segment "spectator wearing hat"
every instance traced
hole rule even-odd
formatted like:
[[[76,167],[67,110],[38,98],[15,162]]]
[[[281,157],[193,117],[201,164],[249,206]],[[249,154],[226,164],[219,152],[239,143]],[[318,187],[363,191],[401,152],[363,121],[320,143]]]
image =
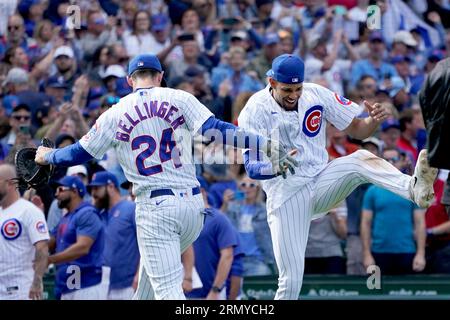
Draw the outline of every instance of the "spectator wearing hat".
[[[69,87],[62,76],[54,76],[48,78],[45,84],[45,94],[53,98],[53,104],[58,105],[58,106],[64,102],[66,98],[66,93]]]
[[[324,77],[327,81],[329,85],[329,89],[336,92],[340,95],[344,94],[343,82],[347,79],[345,79],[350,70],[352,61],[355,61],[358,57],[342,30],[339,30],[334,33],[333,40],[332,49],[328,52],[325,39],[317,35],[310,34],[308,44],[308,49],[311,54],[305,61],[305,66],[306,70],[305,77],[305,81],[311,82],[315,78],[320,77]],[[338,59],[339,46],[344,43],[348,51],[351,60]]]
[[[398,141],[400,137],[400,124],[398,120],[394,118],[390,118],[386,120],[381,124],[381,134],[380,136],[383,143],[383,149],[387,148],[389,149],[396,148],[397,146]]]
[[[48,95],[32,90],[29,84],[30,79],[28,72],[23,69],[19,68],[12,68],[8,73],[6,79],[4,80],[2,85],[5,87],[7,92],[16,96],[20,102],[27,105],[30,110],[32,114],[32,121],[33,125],[37,125],[36,113],[38,109],[39,110],[49,108],[52,103],[51,99]]]
[[[269,33],[264,36],[263,43],[263,48],[260,54],[250,61],[247,68],[248,71],[255,71],[259,80],[263,83],[265,83],[266,73],[271,67],[272,62],[274,58],[281,54],[281,47],[280,40],[279,36],[275,33]]]
[[[409,95],[413,96],[417,94],[421,87],[424,80],[424,76],[423,72],[413,75],[411,72],[412,68],[411,64],[411,60],[408,56],[404,55],[396,55],[391,58],[391,62],[394,66],[398,74],[402,79],[405,83],[405,90]]]
[[[415,49],[418,45],[418,43],[409,31],[403,30],[395,32],[393,39],[392,46],[390,52],[390,57],[401,56],[408,56],[413,53]]]
[[[124,69],[121,65],[109,65],[102,76],[103,84],[107,91],[107,93],[115,95],[117,94],[117,80],[120,79],[125,79],[126,77],[126,73]]]
[[[154,44],[152,49],[155,54],[160,55],[163,50],[169,48],[171,43],[169,36],[170,26],[170,22],[168,17],[164,14],[156,14],[151,17],[151,31],[155,40]]]
[[[75,84],[76,80],[80,74],[80,71],[78,70],[76,61],[73,49],[69,46],[61,46],[54,51],[53,58],[54,65],[56,66],[57,72],[51,76],[62,77],[67,86],[65,96],[69,99],[71,98],[73,93],[72,90]]]
[[[103,226],[98,213],[94,206],[82,200],[86,192],[86,188],[82,181],[76,176],[67,176],[55,182],[58,207],[67,210],[56,227],[51,232],[49,248],[53,254],[49,256],[48,263],[56,265],[56,297],[65,300],[104,300],[107,296],[107,283],[102,283],[102,271],[104,243],[105,239]],[[74,265],[78,271],[78,276],[80,277],[79,286],[72,286],[69,278],[73,273]]]
[[[363,75],[370,75],[375,79],[380,86],[384,81],[398,75],[395,68],[390,64],[383,61],[383,58],[385,50],[385,44],[382,36],[379,31],[373,31],[369,36],[369,50],[370,50],[368,59],[360,60],[355,62],[352,67],[351,74],[352,85],[355,86],[359,80]]]
[[[394,105],[396,109],[400,112],[405,108],[410,107],[411,99],[407,91],[405,82],[402,78],[398,76],[393,76],[395,77],[390,78],[383,82],[383,84],[379,88],[380,91],[383,91],[388,94],[390,100]]]
[[[433,50],[428,54],[427,61],[424,70],[427,75],[433,70],[437,63],[443,59],[444,59],[444,52],[440,50]]]

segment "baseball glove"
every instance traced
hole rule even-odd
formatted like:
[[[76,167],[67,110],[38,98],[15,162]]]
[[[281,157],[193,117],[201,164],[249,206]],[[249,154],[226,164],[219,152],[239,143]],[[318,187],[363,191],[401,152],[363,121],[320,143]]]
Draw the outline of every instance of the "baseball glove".
[[[16,167],[19,186],[27,189],[31,188],[38,189],[44,185],[48,183],[54,169],[53,165],[40,165],[35,162],[35,157],[37,148],[31,148],[27,147],[20,150],[16,153],[15,158],[15,163]],[[42,146],[54,148],[54,145],[49,139],[45,138],[42,141]]]

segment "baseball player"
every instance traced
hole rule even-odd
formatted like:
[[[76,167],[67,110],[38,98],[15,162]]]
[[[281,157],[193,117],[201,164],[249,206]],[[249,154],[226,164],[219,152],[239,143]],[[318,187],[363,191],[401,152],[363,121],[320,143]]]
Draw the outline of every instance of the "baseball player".
[[[0,300],[26,300],[31,299],[35,300],[43,298],[43,286],[42,279],[47,267],[49,235],[43,212],[30,202],[20,198],[15,181],[16,177],[15,167],[3,163],[0,167],[0,284]]]
[[[128,81],[134,92],[124,97],[115,105],[102,114],[88,133],[77,143],[62,149],[54,150],[43,147],[39,148],[36,155],[36,162],[42,164],[48,163],[64,165],[75,165],[94,158],[101,159],[108,149],[113,148],[128,180],[133,184],[133,192],[136,196],[136,219],[138,242],[141,258],[138,287],[134,299],[185,299],[181,286],[182,272],[180,254],[199,236],[203,223],[203,202],[195,173],[195,166],[192,160],[192,136],[198,133],[211,137],[215,140],[240,148],[250,148],[256,151],[269,152],[274,173],[285,175],[286,167],[297,166],[296,161],[278,144],[269,139],[256,135],[214,118],[213,114],[192,95],[183,91],[160,87],[163,75],[162,67],[157,57],[153,55],[138,55],[130,61],[128,71]]]
[[[251,97],[238,118],[238,122],[241,127],[278,138],[287,147],[299,150],[295,156],[300,166],[293,175],[288,175],[286,180],[264,173],[270,170],[271,164],[252,158],[252,153],[244,152],[246,170],[251,178],[263,180],[262,184],[267,196],[268,221],[270,226],[276,262],[279,270],[278,288],[275,299],[298,299],[302,283],[305,251],[311,219],[318,217],[335,206],[343,200],[359,185],[365,183],[373,183],[415,202],[422,207],[427,207],[434,196],[432,186],[437,170],[429,167],[426,158],[426,151],[421,151],[413,177],[403,174],[387,162],[364,150],[360,150],[350,155],[329,162],[326,150],[326,121],[355,138],[363,140],[373,134],[381,122],[388,118],[388,110],[378,103],[371,105],[365,101],[370,116],[366,118],[356,118],[362,111],[358,105],[323,87],[310,83],[303,83],[304,75],[304,63],[299,57],[286,54],[277,57],[272,64],[272,69],[268,71],[269,85]]]
[[[104,230],[103,225],[96,209],[89,203],[82,200],[86,192],[86,188],[81,179],[75,176],[66,176],[53,184],[57,185],[56,194],[59,208],[67,210],[55,228],[51,232],[49,250],[55,253],[49,256],[48,263],[56,265],[56,282],[55,295],[62,300],[106,300],[109,283],[109,268],[103,268]]]
[[[131,299],[135,291],[133,287],[133,283],[136,275],[139,263],[139,254],[137,242],[135,216],[135,203],[121,198],[118,181],[115,175],[107,171],[101,171],[94,174],[91,183],[89,184],[94,204],[100,211],[100,215],[104,224],[105,236],[105,247],[103,252],[104,264],[111,269],[109,285],[108,300],[127,300]]]

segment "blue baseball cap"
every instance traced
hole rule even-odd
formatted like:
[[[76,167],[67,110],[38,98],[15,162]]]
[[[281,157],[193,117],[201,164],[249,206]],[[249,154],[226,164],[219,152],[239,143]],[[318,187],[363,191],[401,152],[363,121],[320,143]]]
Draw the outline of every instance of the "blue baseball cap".
[[[391,128],[395,128],[400,130],[400,124],[398,120],[394,118],[390,118],[386,120],[381,124],[381,130],[384,132]]]
[[[12,112],[20,103],[19,97],[18,97],[15,95],[5,95],[3,98],[3,108],[4,108],[7,115],[10,116]]]
[[[88,185],[89,187],[98,186],[105,186],[111,183],[117,188],[119,188],[119,183],[117,177],[113,174],[107,171],[99,171],[101,172],[97,172],[93,175],[91,183]]]
[[[158,15],[153,15],[151,18],[151,29],[154,31],[161,31],[165,30],[169,22],[169,18],[166,15],[162,14],[156,14]]]
[[[269,77],[271,77],[276,81],[287,84],[296,84],[304,82],[304,64],[303,60],[299,57],[291,54],[284,54],[275,58],[272,63],[272,68],[265,74]]]
[[[378,31],[372,31],[369,36],[369,40],[370,42],[375,41],[379,41],[384,42],[384,39],[382,33]]]
[[[86,193],[86,188],[84,184],[81,179],[77,176],[64,176],[64,177],[56,182],[51,183],[55,186],[62,186],[71,188],[76,189],[80,197],[83,198]]]
[[[389,96],[392,98],[396,96],[400,90],[404,89],[406,85],[404,81],[401,77],[396,76],[391,78],[391,83],[392,85],[390,89],[389,90]]]
[[[69,86],[66,82],[64,78],[61,76],[54,76],[47,79],[46,87],[56,88],[67,89]]]
[[[162,68],[161,64],[159,60],[155,55],[149,54],[140,54],[135,57],[129,62],[128,71],[128,76],[131,76],[136,70],[147,69],[151,69],[155,70],[159,72],[162,72]]]
[[[277,33],[269,33],[264,36],[263,41],[264,45],[270,45],[275,44],[280,42],[280,39]]]
[[[442,51],[437,49],[436,49],[432,51],[428,54],[428,60],[431,62],[437,62],[441,60],[445,57]]]

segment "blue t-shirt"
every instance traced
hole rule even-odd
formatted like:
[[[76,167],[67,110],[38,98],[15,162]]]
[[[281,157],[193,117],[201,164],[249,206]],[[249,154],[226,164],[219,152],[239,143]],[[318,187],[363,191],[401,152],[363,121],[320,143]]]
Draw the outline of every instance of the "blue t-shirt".
[[[102,263],[103,265],[102,255],[104,247],[104,232],[102,223],[95,207],[86,202],[82,202],[73,212],[70,212],[63,216],[58,224],[52,231],[52,235],[56,240],[56,253],[60,253],[76,243],[78,236],[86,236],[92,238],[94,242],[91,247],[89,253],[75,260],[65,263],[57,264],[56,281],[56,296],[58,297],[63,293],[65,293],[76,290],[73,288],[69,288],[67,284],[72,284],[72,281],[67,281],[69,277],[74,275],[73,266],[79,266],[81,278],[80,284],[80,288],[86,288],[100,283],[102,276]],[[71,269],[67,270],[70,265]]]
[[[195,289],[185,295],[189,298],[203,298],[207,296],[213,284],[217,268],[220,258],[220,250],[230,247],[235,248],[239,242],[237,233],[229,219],[224,214],[217,210],[212,208],[206,209],[206,213],[204,226],[198,238],[193,244],[195,256],[195,267],[203,284],[203,288]]]
[[[365,75],[369,75],[373,77],[379,84],[382,83],[385,78],[391,78],[398,75],[398,74],[394,66],[391,64],[384,62],[381,63],[379,68],[375,68],[373,64],[369,60],[365,59],[361,60],[355,62],[352,67],[351,72],[351,77],[352,85],[356,86],[357,82]]]
[[[257,242],[255,233],[252,221],[257,212],[257,207],[254,205],[249,205],[243,204],[241,207],[238,223],[238,229],[241,241],[242,250],[246,256],[256,257],[262,261],[264,260],[261,251]]]
[[[110,282],[110,289],[119,289],[131,286],[136,273],[140,257],[138,247],[136,234],[135,211],[135,203],[127,200],[122,200],[108,211],[102,211],[101,216],[104,224],[105,234],[105,246],[103,256],[105,265],[111,267]]]
[[[414,210],[418,208],[414,203],[399,196],[385,189],[375,186],[370,186],[364,197],[363,204],[363,209],[373,211],[372,230],[372,240],[371,251],[377,253],[412,253],[416,252],[416,246],[414,238]]]

